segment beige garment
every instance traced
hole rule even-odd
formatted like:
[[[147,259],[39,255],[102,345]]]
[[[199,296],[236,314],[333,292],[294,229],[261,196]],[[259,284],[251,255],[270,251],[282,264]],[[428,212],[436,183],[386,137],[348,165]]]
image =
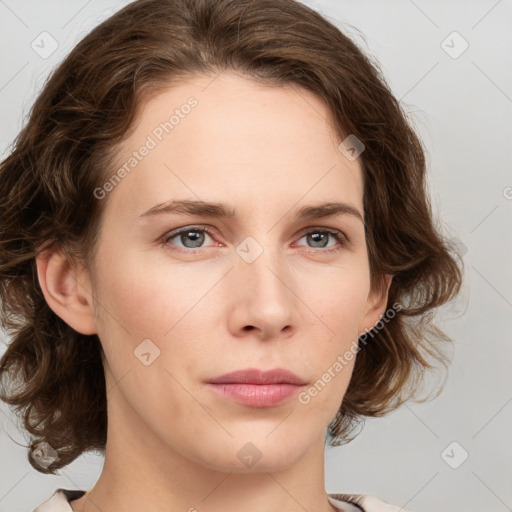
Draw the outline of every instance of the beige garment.
[[[372,495],[364,494],[328,494],[329,502],[340,512],[408,512],[401,508],[387,504],[376,497]],[[69,502],[83,496],[86,491],[82,490],[71,490],[59,488],[55,491],[51,497],[31,512],[73,512]]]

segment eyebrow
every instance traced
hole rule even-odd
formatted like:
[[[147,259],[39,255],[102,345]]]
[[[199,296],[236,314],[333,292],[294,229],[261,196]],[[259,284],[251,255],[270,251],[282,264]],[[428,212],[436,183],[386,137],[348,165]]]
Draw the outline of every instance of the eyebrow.
[[[168,214],[173,213],[195,215],[216,218],[236,218],[236,208],[219,203],[191,200],[173,200],[167,202],[158,204],[141,214],[139,218],[144,218],[162,214]],[[358,208],[349,204],[340,202],[327,202],[315,205],[305,206],[296,211],[295,219],[299,220],[316,219],[334,216],[347,215],[353,216],[357,218],[364,224],[364,218]]]

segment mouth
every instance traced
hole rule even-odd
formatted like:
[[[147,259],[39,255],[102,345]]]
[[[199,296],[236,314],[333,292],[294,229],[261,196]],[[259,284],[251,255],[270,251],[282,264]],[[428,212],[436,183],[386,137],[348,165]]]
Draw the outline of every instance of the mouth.
[[[287,400],[299,392],[306,382],[292,372],[280,368],[268,371],[250,368],[229,373],[206,381],[207,386],[215,392],[229,399],[244,405],[252,407],[270,407],[275,406]]]

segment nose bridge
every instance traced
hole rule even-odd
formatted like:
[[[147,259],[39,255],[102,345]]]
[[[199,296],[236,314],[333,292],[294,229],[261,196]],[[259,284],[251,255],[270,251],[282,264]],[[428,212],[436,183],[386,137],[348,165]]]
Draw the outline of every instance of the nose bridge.
[[[292,292],[293,286],[285,254],[279,244],[274,241],[275,233],[266,233],[253,236],[248,236],[236,247],[237,257],[234,272],[237,290],[236,294],[241,303],[247,304],[247,312],[246,323],[262,328],[272,326],[276,328],[282,328],[291,323],[295,304],[295,298]]]
[[[235,248],[239,258],[237,265],[239,271],[243,274],[243,278],[246,282],[250,283],[253,289],[259,288],[263,288],[269,291],[273,290],[274,292],[284,287],[283,282],[275,275],[286,273],[286,269],[285,256],[278,244],[272,241],[272,234],[266,233],[264,235],[248,236]]]

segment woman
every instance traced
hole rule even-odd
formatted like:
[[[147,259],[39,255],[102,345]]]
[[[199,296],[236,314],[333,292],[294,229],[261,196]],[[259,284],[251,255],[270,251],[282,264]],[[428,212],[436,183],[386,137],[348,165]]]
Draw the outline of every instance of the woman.
[[[140,0],[128,5],[88,34],[56,70],[37,99],[28,122],[0,169],[1,246],[0,273],[3,326],[12,339],[0,363],[0,373],[6,385],[1,398],[22,414],[25,429],[33,436],[29,459],[35,470],[52,474],[89,450],[105,454],[103,473],[90,491],[59,489],[35,511],[93,512],[111,510],[366,511],[400,510],[369,494],[327,494],[324,487],[324,451],[327,432],[334,446],[350,440],[350,435],[363,417],[384,415],[417,394],[423,371],[446,359],[438,343],[449,340],[430,322],[433,309],[452,299],[459,290],[462,272],[433,221],[425,186],[425,163],[422,145],[378,70],[345,35],[316,12],[293,0]]]

